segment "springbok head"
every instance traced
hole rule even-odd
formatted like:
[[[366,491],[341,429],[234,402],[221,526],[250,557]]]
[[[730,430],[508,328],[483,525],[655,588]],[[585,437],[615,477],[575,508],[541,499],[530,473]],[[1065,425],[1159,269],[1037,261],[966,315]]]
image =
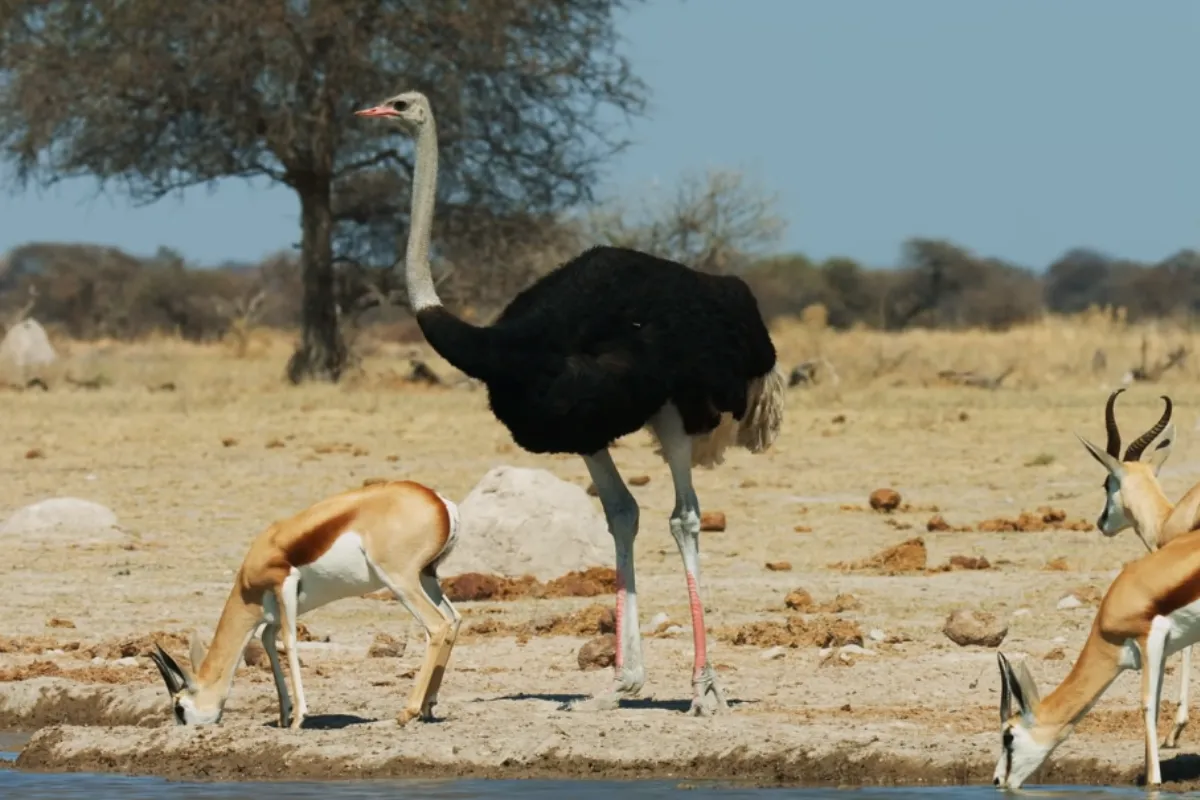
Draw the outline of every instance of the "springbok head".
[[[1147,490],[1156,486],[1158,473],[1171,451],[1175,438],[1175,426],[1170,420],[1173,404],[1168,396],[1162,396],[1165,406],[1162,416],[1151,428],[1128,445],[1123,457],[1119,456],[1121,438],[1115,418],[1115,401],[1124,388],[1114,391],[1108,398],[1105,411],[1107,438],[1106,447],[1102,450],[1082,436],[1076,435],[1091,454],[1108,472],[1103,485],[1106,495],[1105,504],[1096,524],[1104,535],[1111,537],[1134,525],[1135,514],[1133,510],[1140,498],[1149,496]],[[1160,434],[1164,434],[1145,463],[1141,458],[1146,449]]]

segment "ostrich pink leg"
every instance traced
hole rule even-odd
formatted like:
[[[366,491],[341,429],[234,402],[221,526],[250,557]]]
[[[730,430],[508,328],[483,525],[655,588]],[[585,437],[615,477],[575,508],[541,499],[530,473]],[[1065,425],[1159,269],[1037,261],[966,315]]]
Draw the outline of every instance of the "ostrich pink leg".
[[[699,588],[700,571],[699,556],[700,509],[691,478],[692,441],[684,429],[682,420],[673,406],[667,406],[656,417],[653,424],[672,475],[677,502],[670,518],[670,528],[678,546],[684,563],[693,631],[694,655],[692,683],[693,695],[690,713],[699,716],[707,716],[729,707],[707,658],[704,613]]]
[[[635,500],[622,479],[608,451],[603,450],[584,459],[597,489],[614,542],[616,555],[617,587],[616,612],[615,685],[609,693],[563,704],[562,710],[610,710],[617,707],[621,698],[636,696],[645,682],[645,675],[638,615],[633,548],[638,529],[639,511]]]

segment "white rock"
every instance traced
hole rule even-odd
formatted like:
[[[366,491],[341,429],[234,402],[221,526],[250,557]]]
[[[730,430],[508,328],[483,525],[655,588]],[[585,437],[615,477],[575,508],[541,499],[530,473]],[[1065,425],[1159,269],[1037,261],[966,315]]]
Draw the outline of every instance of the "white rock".
[[[1052,644],[1065,644],[1067,640],[1065,637],[1060,636],[1052,638]]]
[[[17,371],[22,383],[34,377],[42,377],[41,371],[57,362],[58,357],[44,329],[35,319],[25,319],[8,330],[0,341],[0,368]]]
[[[549,580],[574,570],[613,565],[613,542],[598,503],[588,496],[583,488],[563,480],[545,470],[506,466],[491,469],[458,505],[461,523],[457,545],[438,571],[443,575],[477,572],[509,576],[531,575],[540,580]]]
[[[672,636],[681,634],[684,630],[683,626],[677,625],[671,625],[664,630],[661,635],[668,635]]]
[[[669,620],[669,616],[664,612],[658,612],[649,620],[643,628],[643,632],[654,632],[662,624]]]
[[[780,646],[775,646],[763,651],[760,655],[761,660],[775,660],[784,658],[786,655],[786,651],[784,647]]]
[[[1081,607],[1083,604],[1078,598],[1073,595],[1068,594],[1058,601],[1057,606],[1058,610],[1067,610]]]
[[[1012,616],[1022,616],[1031,614],[1031,610],[1028,608],[1019,608],[1013,612]]]
[[[124,540],[125,534],[119,526],[116,515],[107,507],[90,501],[69,497],[61,497],[44,500],[17,510],[0,526],[0,541],[17,539],[36,542],[52,541],[57,544],[86,544]]]
[[[122,657],[115,660],[113,663],[118,666],[128,666],[126,667],[138,666],[139,663],[137,657]]]
[[[853,644],[848,644],[841,647],[839,651],[840,654],[862,655],[871,656],[876,655],[875,651],[867,649],[861,646]]]
[[[871,629],[868,634],[869,639],[876,642],[882,642],[886,640],[886,634],[881,629]]]

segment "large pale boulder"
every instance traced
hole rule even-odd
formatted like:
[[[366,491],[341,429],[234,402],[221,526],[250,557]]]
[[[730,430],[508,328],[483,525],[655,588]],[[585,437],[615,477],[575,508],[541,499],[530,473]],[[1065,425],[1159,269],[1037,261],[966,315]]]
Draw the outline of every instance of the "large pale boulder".
[[[456,548],[439,569],[439,574],[445,576],[473,572],[512,576],[531,575],[540,580],[552,579],[572,570],[579,570],[594,566],[611,566],[614,558],[613,543],[601,510],[582,488],[559,478],[548,471],[504,465],[490,470],[460,504],[461,529]]]
[[[0,369],[6,372],[18,374],[23,380],[40,376],[40,372],[54,364],[59,358],[49,339],[45,330],[36,320],[26,319],[10,327],[0,342]]]
[[[123,541],[127,534],[119,527],[116,515],[104,505],[68,496],[44,500],[18,509],[0,527],[0,541],[13,541],[19,539],[44,542],[88,544],[106,542]]]

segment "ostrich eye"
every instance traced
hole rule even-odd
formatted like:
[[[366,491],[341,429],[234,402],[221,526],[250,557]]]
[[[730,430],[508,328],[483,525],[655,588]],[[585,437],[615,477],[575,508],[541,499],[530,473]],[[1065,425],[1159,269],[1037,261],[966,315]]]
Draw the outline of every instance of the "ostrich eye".
[[[405,111],[409,105],[407,101],[401,100],[396,100],[391,104],[394,110],[401,112]]]

